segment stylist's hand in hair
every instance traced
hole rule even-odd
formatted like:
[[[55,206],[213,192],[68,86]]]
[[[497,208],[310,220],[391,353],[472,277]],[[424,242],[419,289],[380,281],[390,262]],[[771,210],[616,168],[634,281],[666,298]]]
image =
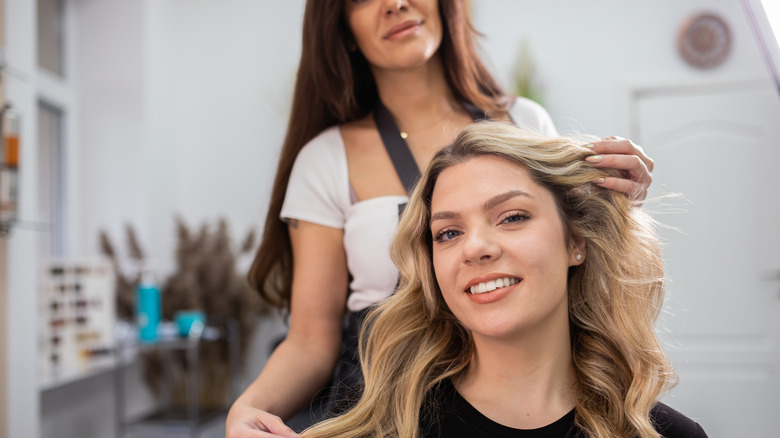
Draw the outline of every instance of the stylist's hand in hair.
[[[300,436],[287,426],[278,416],[247,406],[240,406],[234,405],[231,409],[226,424],[226,438],[242,438],[297,437]]]
[[[612,136],[593,143],[589,146],[596,154],[585,159],[598,167],[604,167],[613,168],[621,171],[622,177],[606,177],[601,181],[596,181],[600,186],[625,193],[635,200],[643,200],[647,197],[648,188],[652,181],[652,173],[654,166],[653,160],[646,155],[642,147],[627,139]]]

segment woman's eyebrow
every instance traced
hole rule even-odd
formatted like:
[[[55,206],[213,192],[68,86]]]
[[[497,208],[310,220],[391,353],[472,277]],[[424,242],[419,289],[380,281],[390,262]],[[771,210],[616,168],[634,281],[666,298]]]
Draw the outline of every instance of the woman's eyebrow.
[[[488,211],[514,197],[527,197],[535,200],[535,197],[529,193],[521,190],[512,190],[510,191],[496,195],[484,202],[482,207],[483,211]],[[448,219],[453,219],[459,217],[458,213],[451,211],[441,211],[432,214],[430,221],[431,223],[437,220]]]
[[[527,197],[535,200],[534,196],[527,192],[520,190],[512,190],[492,197],[485,202],[482,207],[483,211],[488,211],[512,198],[517,197]]]
[[[430,220],[430,224],[431,223],[437,220],[449,219],[453,219],[459,217],[459,214],[451,211],[440,211],[442,212],[437,212],[432,215]]]

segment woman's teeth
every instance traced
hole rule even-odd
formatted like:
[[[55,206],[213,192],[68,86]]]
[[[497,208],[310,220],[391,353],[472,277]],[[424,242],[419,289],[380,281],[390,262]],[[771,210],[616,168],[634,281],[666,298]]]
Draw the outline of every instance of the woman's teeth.
[[[470,287],[470,293],[474,294],[490,292],[502,287],[507,287],[516,284],[521,280],[514,278],[505,277],[474,285]]]

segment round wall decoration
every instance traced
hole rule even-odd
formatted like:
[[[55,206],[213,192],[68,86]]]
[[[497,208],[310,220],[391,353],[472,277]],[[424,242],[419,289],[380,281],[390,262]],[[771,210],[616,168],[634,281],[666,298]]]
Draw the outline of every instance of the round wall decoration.
[[[684,60],[691,65],[700,68],[713,68],[723,63],[729,54],[731,43],[731,34],[727,23],[717,15],[709,13],[702,13],[694,16],[685,22],[681,28],[678,38],[678,50]]]

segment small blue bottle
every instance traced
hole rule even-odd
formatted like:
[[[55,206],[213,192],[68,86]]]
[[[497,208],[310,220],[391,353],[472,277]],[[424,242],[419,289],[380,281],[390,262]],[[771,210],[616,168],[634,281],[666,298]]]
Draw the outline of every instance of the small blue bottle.
[[[144,271],[142,275],[141,280],[136,290],[136,320],[140,342],[145,343],[152,343],[158,340],[158,327],[161,317],[161,297],[160,290],[153,277],[152,273],[148,271]]]

